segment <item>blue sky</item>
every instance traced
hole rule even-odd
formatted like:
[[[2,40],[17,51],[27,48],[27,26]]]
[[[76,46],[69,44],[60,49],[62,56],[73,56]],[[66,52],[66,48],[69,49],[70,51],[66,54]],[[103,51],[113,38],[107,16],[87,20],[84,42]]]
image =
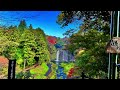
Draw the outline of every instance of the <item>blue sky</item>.
[[[45,33],[45,34],[59,37],[63,37],[63,35],[62,34],[67,30],[71,28],[79,29],[77,28],[79,28],[79,24],[75,23],[73,23],[66,27],[62,28],[61,27],[61,26],[56,23],[57,17],[59,15],[60,11],[0,11],[0,25],[7,25],[5,26],[14,25],[18,25],[20,21],[21,20],[25,19],[28,27],[31,23],[34,29],[35,28],[40,27]]]

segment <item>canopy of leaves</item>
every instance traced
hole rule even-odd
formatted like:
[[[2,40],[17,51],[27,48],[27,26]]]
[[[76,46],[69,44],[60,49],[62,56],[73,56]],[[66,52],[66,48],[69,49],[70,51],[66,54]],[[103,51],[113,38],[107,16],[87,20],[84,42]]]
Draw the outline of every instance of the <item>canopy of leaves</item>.
[[[19,30],[23,30],[27,28],[26,21],[25,20],[21,20],[19,26],[18,25]]]
[[[93,28],[98,30],[103,31],[106,33],[109,33],[108,29],[109,30],[110,17],[110,13],[112,12],[108,11],[62,11],[58,16],[57,23],[61,25],[62,27],[67,26],[69,26],[67,25],[73,22],[82,20],[81,21],[83,22],[81,28],[80,26],[81,31],[85,31],[90,29]]]
[[[101,18],[103,20],[108,22],[109,20],[110,22],[110,11],[62,11],[60,15],[58,17],[57,23],[63,25],[61,26],[65,26],[69,24],[70,23],[74,22],[76,20],[83,20],[83,21],[96,19]]]
[[[92,29],[86,32],[80,32],[73,34],[70,38],[70,43],[72,44],[67,45],[67,47],[72,53],[73,51],[76,57],[76,63],[75,65],[80,68],[80,72],[84,71],[85,72],[91,76],[99,75],[99,71],[106,72],[107,72],[108,58],[107,54],[105,52],[105,48],[106,44],[109,39],[109,35],[106,34],[106,35],[102,32]],[[84,52],[80,53],[81,54],[76,54],[80,51],[78,50],[81,50],[84,49]],[[77,52],[77,53],[74,52],[78,51]]]
[[[43,31],[39,28],[35,29],[29,28],[26,27],[26,23],[25,20],[22,20],[19,25],[17,29],[17,27],[10,26],[7,30],[1,29],[0,32],[0,54],[4,56],[10,60],[17,60],[17,64],[20,65],[20,66],[22,69],[25,62],[26,62],[25,66],[28,67],[34,65],[35,63],[39,63],[40,64],[44,62],[46,62],[46,63],[50,61],[50,54],[48,48],[46,37],[46,36]],[[38,57],[37,59],[36,61],[36,57]]]

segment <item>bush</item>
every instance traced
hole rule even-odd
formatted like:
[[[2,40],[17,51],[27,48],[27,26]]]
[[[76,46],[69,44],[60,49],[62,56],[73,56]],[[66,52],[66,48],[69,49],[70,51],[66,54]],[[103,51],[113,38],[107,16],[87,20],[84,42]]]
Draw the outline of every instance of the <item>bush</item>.
[[[68,75],[70,69],[73,68],[74,68],[74,63],[61,63],[61,67],[65,68],[64,69],[64,73]]]

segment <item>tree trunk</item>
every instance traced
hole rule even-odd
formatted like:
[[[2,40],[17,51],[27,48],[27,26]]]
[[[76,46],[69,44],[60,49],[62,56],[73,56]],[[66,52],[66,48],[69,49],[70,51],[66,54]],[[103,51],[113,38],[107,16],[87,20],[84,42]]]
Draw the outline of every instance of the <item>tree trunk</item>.
[[[24,72],[25,72],[26,60],[25,58],[24,63]]]

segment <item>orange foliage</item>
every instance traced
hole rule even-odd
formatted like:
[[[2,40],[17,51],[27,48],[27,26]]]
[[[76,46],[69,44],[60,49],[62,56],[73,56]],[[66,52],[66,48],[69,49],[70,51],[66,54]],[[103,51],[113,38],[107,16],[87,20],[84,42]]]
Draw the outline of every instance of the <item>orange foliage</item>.
[[[0,66],[3,66],[4,67],[8,65],[8,59],[2,56],[0,56]]]

